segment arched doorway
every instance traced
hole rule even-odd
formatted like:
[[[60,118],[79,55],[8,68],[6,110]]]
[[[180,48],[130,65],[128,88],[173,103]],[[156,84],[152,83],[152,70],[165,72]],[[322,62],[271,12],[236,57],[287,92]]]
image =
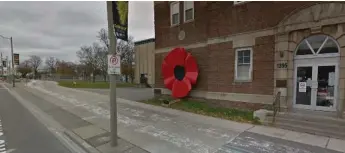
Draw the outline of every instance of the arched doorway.
[[[339,47],[337,42],[332,37],[325,35],[313,35],[306,38],[300,42],[295,51],[294,58],[294,107],[315,110],[336,111],[338,91],[339,62]]]

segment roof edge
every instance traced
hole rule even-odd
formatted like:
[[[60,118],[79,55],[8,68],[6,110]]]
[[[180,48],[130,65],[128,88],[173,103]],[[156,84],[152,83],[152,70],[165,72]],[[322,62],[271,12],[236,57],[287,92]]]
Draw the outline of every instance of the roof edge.
[[[155,38],[148,38],[150,39],[146,39],[134,42],[135,45],[139,45],[148,43],[155,42]]]

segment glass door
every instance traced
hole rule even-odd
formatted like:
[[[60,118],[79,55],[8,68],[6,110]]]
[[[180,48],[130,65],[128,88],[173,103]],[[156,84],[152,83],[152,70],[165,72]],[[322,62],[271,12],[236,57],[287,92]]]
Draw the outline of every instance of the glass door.
[[[294,107],[298,108],[315,110],[334,111],[336,107],[337,87],[338,73],[337,68],[337,64],[333,63],[327,64],[329,63],[325,63],[319,62],[322,64],[304,65],[297,65],[295,70],[295,98]]]
[[[317,81],[316,100],[315,104],[317,110],[330,110],[335,109],[336,103],[335,105],[336,98],[337,82],[337,73],[336,68],[337,68],[335,64],[323,64],[317,66]]]
[[[295,88],[295,106],[299,108],[310,109],[312,109],[312,99],[313,101],[314,94],[312,91],[312,82],[314,74],[313,71],[313,66],[311,65],[299,65],[296,67],[296,71]]]

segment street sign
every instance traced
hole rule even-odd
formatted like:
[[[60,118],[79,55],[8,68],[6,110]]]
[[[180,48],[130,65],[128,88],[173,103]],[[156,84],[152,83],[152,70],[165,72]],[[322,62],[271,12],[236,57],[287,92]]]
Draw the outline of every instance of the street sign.
[[[121,60],[119,55],[108,55],[108,74],[121,74]]]
[[[13,55],[14,59],[14,63],[15,65],[19,65],[19,54],[14,53]]]

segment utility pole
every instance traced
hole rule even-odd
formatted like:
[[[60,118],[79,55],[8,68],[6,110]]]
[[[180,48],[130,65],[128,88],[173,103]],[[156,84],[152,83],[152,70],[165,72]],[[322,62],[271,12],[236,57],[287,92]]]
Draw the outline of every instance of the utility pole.
[[[2,73],[1,74],[3,78],[4,76],[4,71],[3,66],[4,68],[3,59],[2,53],[1,51],[1,55],[0,59],[1,63],[1,67]]]
[[[116,75],[114,74],[109,74],[110,88],[110,117],[111,137],[111,146],[117,146],[118,142],[117,131],[117,111],[116,92]],[[108,28],[108,35],[110,43],[109,51],[109,55],[113,55],[116,54],[116,41],[113,17],[113,4],[112,6],[113,1],[107,1],[107,8]]]
[[[13,44],[12,37],[10,37],[11,50],[12,60],[12,78],[13,76],[12,81],[13,87],[15,87],[15,74],[14,71],[15,73],[14,63],[14,59],[13,48]]]

